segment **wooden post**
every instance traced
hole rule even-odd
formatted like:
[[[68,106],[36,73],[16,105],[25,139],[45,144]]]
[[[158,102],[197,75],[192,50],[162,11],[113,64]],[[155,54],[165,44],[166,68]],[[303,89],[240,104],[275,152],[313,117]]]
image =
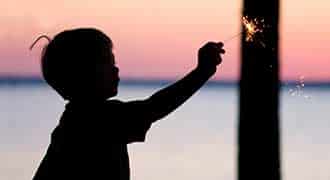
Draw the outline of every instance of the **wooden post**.
[[[244,0],[243,9],[243,16],[247,15],[252,18],[256,18],[264,19],[266,25],[271,26],[265,29],[261,38],[265,45],[265,48],[259,42],[253,43],[245,42],[245,34],[242,38],[242,47],[241,51],[242,59],[240,87],[240,101],[239,128],[238,141],[239,145],[238,156],[238,180],[281,180],[280,163],[280,152],[279,95],[279,72],[278,49],[278,44],[279,4],[279,0]]]

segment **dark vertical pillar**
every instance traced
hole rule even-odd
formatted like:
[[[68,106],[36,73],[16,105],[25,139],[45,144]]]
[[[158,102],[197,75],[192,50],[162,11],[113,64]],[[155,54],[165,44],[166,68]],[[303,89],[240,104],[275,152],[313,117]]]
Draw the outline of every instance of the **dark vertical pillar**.
[[[242,57],[241,76],[240,84],[239,129],[238,141],[239,145],[238,156],[238,180],[280,180],[281,176],[280,167],[280,153],[279,110],[279,71],[278,48],[278,39],[279,35],[278,31],[279,17],[279,0],[244,0],[243,7],[243,16],[247,15],[252,18],[264,19],[265,23],[270,26],[263,31],[263,37],[260,37],[256,40],[262,40],[266,47],[257,42],[253,43],[245,42],[245,34],[242,38],[242,46],[241,53]]]

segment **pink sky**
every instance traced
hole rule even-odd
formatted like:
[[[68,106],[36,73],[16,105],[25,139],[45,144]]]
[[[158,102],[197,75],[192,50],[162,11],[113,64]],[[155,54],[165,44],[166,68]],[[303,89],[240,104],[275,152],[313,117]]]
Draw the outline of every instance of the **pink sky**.
[[[27,48],[39,34],[46,34],[52,36],[65,29],[77,27],[95,27],[101,29],[111,37],[115,45],[115,53],[122,77],[149,78],[178,78],[196,66],[196,54],[199,47],[209,40],[221,41],[239,32],[241,3],[237,0],[232,1],[220,0],[191,0],[187,1],[163,0],[141,0],[137,1],[125,0],[102,0],[97,2],[90,0],[74,0],[68,1],[64,0],[50,1],[39,0],[29,1],[13,1],[5,0],[0,8],[0,21],[2,25],[0,32],[0,75],[40,75],[39,60],[41,48],[46,42],[41,40],[31,53]],[[282,2],[281,19],[281,75],[282,79],[298,80],[300,76],[304,76],[306,80],[330,80],[330,57],[327,46],[330,41],[330,11],[329,13],[330,3],[322,0],[310,1],[286,0]],[[215,78],[222,80],[239,78],[239,38],[226,42],[225,47],[227,52],[224,56],[224,60]]]

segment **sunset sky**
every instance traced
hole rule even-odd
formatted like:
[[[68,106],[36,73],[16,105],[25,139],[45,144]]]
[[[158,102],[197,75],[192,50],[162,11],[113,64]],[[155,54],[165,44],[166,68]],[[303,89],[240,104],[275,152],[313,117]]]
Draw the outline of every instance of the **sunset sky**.
[[[226,0],[141,0],[137,1],[125,0],[59,0],[55,1],[35,0],[28,1],[10,0],[2,0],[0,8],[0,20],[2,28],[0,30],[0,75],[16,75],[23,76],[40,75],[39,58],[42,47],[48,42],[41,40],[31,52],[27,49],[37,36],[45,34],[51,37],[65,29],[80,27],[95,27],[100,29],[110,36],[114,43],[117,62],[120,68],[121,77],[142,78],[179,78],[196,66],[196,56],[198,48],[208,41],[220,41],[240,32],[241,1],[237,0],[230,1]],[[309,1],[291,0],[286,0],[281,2],[281,26],[280,43],[281,77],[285,80],[299,80],[299,77],[304,76],[306,80],[330,80],[330,56],[328,45],[330,41],[330,2],[322,0]],[[226,53],[223,58],[224,60],[215,78],[221,80],[237,80],[239,76],[239,37],[225,43]]]

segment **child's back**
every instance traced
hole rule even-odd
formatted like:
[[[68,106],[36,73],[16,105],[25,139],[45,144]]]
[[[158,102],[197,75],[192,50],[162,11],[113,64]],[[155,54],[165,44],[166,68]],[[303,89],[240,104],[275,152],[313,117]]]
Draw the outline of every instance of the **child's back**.
[[[133,142],[144,141],[147,130],[150,129],[151,121],[143,118],[139,114],[138,110],[128,106],[130,105],[119,101],[112,100],[102,102],[68,103],[62,116],[59,124],[53,132],[51,138],[51,142],[46,155],[35,176],[35,179],[95,179],[99,178],[106,179],[112,179],[129,180],[129,163],[127,149],[127,144]],[[138,106],[133,107],[138,108]]]

